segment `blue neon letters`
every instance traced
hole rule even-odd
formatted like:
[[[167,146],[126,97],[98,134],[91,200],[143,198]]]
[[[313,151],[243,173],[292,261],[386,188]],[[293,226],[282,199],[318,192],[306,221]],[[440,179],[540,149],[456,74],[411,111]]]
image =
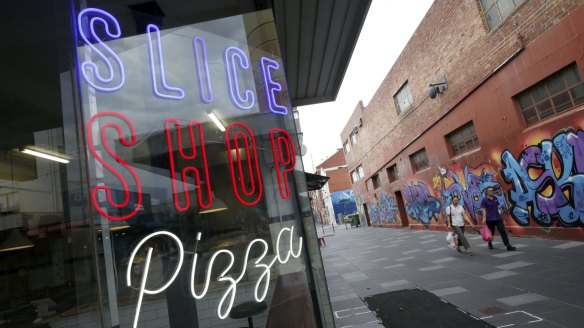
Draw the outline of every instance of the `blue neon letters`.
[[[153,91],[157,97],[171,99],[179,100],[184,98],[184,92],[181,88],[169,86],[166,82],[164,66],[163,62],[162,48],[159,28],[153,24],[147,25],[148,43],[151,72]],[[154,34],[156,39],[158,64],[159,65],[155,65],[155,61],[153,47],[154,49],[152,34]],[[158,87],[158,81],[156,72],[158,71],[155,67],[159,68],[159,75],[162,88],[166,93],[161,92]]]
[[[201,36],[195,36],[193,40],[193,48],[195,55],[196,65],[198,77],[200,94],[200,99],[205,103],[211,103],[213,100],[213,95],[210,78],[207,55],[206,44],[204,40]]]
[[[254,106],[255,98],[253,93],[250,89],[245,91],[245,96],[241,96],[236,71],[237,71],[236,64],[236,58],[239,63],[239,67],[243,69],[248,69],[250,65],[246,54],[240,49],[236,47],[228,47],[224,54],[227,77],[231,99],[236,106],[243,110],[249,109]]]
[[[115,39],[121,37],[121,29],[117,20],[110,14],[102,10],[94,8],[88,8],[81,11],[78,16],[77,22],[79,34],[84,42],[91,50],[89,56],[91,59],[93,51],[97,55],[106,66],[108,73],[107,77],[102,76],[98,68],[97,64],[91,61],[85,61],[81,63],[80,70],[86,82],[98,91],[105,92],[113,92],[118,90],[123,86],[125,79],[124,66],[119,56],[109,47],[104,42],[97,34],[95,30],[96,23],[100,23],[104,26],[104,30],[108,38]],[[115,83],[116,71],[119,72],[119,77]],[[94,45],[89,38],[90,38],[98,44]],[[112,58],[113,62],[109,60],[107,54]],[[113,31],[109,28],[113,26]]]
[[[112,15],[100,9],[94,8],[88,8],[81,11],[77,17],[77,26],[79,34],[86,48],[82,53],[85,60],[79,64],[79,70],[85,82],[99,92],[115,92],[122,88],[125,82],[124,65],[119,55],[105,41],[118,39],[122,36],[120,24]],[[232,45],[223,52],[223,58],[229,96],[233,104],[241,110],[249,110],[256,105],[256,96],[254,92],[242,84],[241,74],[253,72],[248,55],[241,49]],[[168,85],[166,78],[161,38],[159,27],[153,24],[148,24],[146,29],[152,89],[155,96],[162,99],[181,100],[185,98],[185,92],[182,88]],[[192,44],[199,90],[199,98],[203,103],[208,104],[212,103],[214,99],[205,40],[202,36],[195,36],[192,40]],[[273,73],[280,69],[278,62],[267,57],[260,57],[259,66],[261,70],[268,108],[271,112],[284,115],[288,113],[288,107],[277,102],[276,94],[283,90],[282,85],[272,78]],[[105,35],[100,38],[96,29],[99,24]],[[93,62],[94,56],[97,62]]]
[[[262,57],[260,61],[261,63],[262,70],[268,106],[270,110],[274,113],[279,114],[286,115],[288,111],[286,107],[276,103],[276,99],[275,92],[283,91],[281,84],[272,80],[271,70],[279,70],[279,64],[275,61],[266,57]]]

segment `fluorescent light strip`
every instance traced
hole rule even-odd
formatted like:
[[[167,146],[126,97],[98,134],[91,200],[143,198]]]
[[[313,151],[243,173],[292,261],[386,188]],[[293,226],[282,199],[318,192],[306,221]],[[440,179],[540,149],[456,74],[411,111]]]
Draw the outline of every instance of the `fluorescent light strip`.
[[[221,132],[225,132],[225,128],[223,124],[220,121],[217,116],[213,113],[208,113],[208,115],[213,122],[218,128]]]
[[[39,157],[58,162],[66,164],[69,163],[69,160],[59,157],[51,155],[37,151],[26,148],[22,150],[22,153],[28,154],[34,156]]]

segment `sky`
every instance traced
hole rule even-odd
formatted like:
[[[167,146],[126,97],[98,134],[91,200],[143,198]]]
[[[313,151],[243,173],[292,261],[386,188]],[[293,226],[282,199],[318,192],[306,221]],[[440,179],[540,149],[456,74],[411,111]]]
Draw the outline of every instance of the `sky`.
[[[340,134],[360,99],[366,107],[370,100],[387,74],[428,10],[434,0],[412,0],[408,1],[388,0],[373,0],[336,100],[332,102],[308,106],[298,107],[301,127],[307,152],[303,158],[305,171],[314,172],[313,168],[335,153],[337,149],[342,147]]]

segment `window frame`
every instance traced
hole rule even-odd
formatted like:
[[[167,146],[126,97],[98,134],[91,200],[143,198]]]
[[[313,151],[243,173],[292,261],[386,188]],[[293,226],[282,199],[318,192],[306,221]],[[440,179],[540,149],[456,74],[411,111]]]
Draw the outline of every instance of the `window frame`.
[[[509,0],[509,2],[513,4],[513,9],[504,15],[502,14],[501,9],[498,2],[502,2],[505,0],[491,0],[492,2],[486,9],[483,5],[483,1],[479,0],[478,3],[485,25],[490,32],[498,28],[504,22],[510,17],[514,15],[514,14],[521,6],[525,4],[528,0]],[[493,9],[495,8],[498,19],[496,23],[491,26],[489,22],[487,13]]]
[[[406,112],[407,111],[413,107],[413,96],[411,92],[411,88],[409,86],[409,82],[407,79],[401,86],[398,90],[393,96],[394,103],[396,107],[397,114],[399,115]],[[401,107],[400,100],[403,99],[401,93],[406,91],[407,89],[407,93],[405,98],[409,99],[409,104],[404,108]]]
[[[351,146],[349,140],[345,140],[343,144],[343,149],[345,154],[349,153],[351,150]]]
[[[395,182],[399,180],[399,171],[397,165],[398,164],[393,164],[386,169],[386,171],[388,178],[389,182],[391,183]],[[395,171],[395,176],[394,174]]]
[[[473,121],[471,120],[452,131],[444,136],[446,142],[449,147],[449,150],[451,157],[459,156],[477,149],[481,147],[479,139],[475,129]],[[468,128],[472,128],[473,135],[468,136],[460,135],[466,132]],[[453,143],[452,139],[459,136],[462,140],[454,142]],[[470,141],[472,144],[470,148],[467,146]],[[461,148],[464,147],[464,149]]]
[[[584,104],[584,96],[580,98],[575,98],[573,90],[578,89],[584,91],[584,81],[581,73],[576,63],[572,63],[549,75],[512,97],[513,100],[516,105],[518,114],[521,118],[527,127],[532,126],[556,116],[567,112]],[[549,83],[555,81],[559,76],[564,84],[563,89],[553,92],[550,90]],[[574,76],[579,80],[570,85],[565,76],[571,72],[576,74]],[[553,101],[559,97],[567,95],[569,101],[564,102],[559,105]],[[536,100],[537,91],[545,91],[545,97]],[[536,117],[536,120],[528,120],[526,113],[530,112],[534,113],[530,117]],[[546,102],[550,106],[545,110],[540,110]],[[527,99],[531,102],[529,105],[522,105]],[[567,105],[571,105],[558,111],[558,107]],[[544,116],[540,114],[550,112]]]
[[[359,166],[350,172],[351,179],[353,183],[354,183],[360,180],[364,177],[362,164],[361,166],[360,164]]]
[[[380,186],[381,188],[380,178],[378,172],[371,177],[372,186],[374,191],[375,190],[378,189]]]
[[[423,148],[409,155],[410,164],[414,173],[420,172],[421,171],[430,167],[430,162],[425,148]],[[418,166],[417,156],[421,154],[424,154],[425,158],[425,166]]]
[[[363,178],[364,176],[364,170],[362,165],[359,165],[356,170],[357,170],[357,175],[358,173],[359,180]]]

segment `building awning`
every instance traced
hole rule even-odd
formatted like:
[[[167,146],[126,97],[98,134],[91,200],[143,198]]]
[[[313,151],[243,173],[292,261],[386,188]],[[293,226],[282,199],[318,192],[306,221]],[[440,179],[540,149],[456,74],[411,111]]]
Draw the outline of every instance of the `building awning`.
[[[288,90],[293,106],[301,106],[332,101],[336,98],[370,6],[372,0],[214,0],[129,0],[121,1],[105,0],[110,5],[126,6],[135,11],[145,13],[150,17],[166,17],[165,28],[186,25],[256,10],[272,8],[277,32],[278,42],[284,62],[288,84]],[[266,35],[262,35],[265,42]]]
[[[327,182],[330,178],[328,177],[310,173],[306,172],[305,173],[307,183],[307,187],[308,191],[312,191],[321,189]]]
[[[370,6],[372,0],[273,0],[273,8],[279,42],[286,70],[290,97],[294,106],[301,106],[332,101],[336,98]]]

